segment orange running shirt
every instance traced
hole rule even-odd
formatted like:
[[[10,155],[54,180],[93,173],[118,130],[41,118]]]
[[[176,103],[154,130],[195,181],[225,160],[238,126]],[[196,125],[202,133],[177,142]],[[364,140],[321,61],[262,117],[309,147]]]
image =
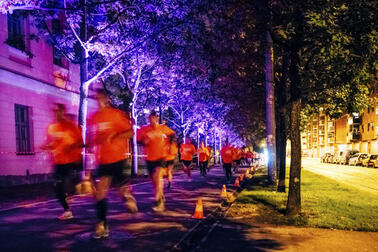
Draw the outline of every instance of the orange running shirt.
[[[209,160],[210,155],[209,151],[207,147],[201,147],[198,149],[199,161],[202,162],[207,162],[205,161]]]
[[[47,143],[52,147],[51,151],[53,158],[54,164],[62,164],[77,163],[81,161],[82,157],[81,153],[82,148],[78,146],[83,144],[81,130],[74,122],[67,120],[64,121],[57,123],[50,124],[47,129]],[[74,148],[71,148],[72,145],[78,145]]]
[[[189,143],[183,143],[180,148],[181,160],[188,161],[192,161],[193,155],[196,151],[196,150],[193,144]]]
[[[231,164],[233,161],[232,157],[233,155],[233,151],[232,147],[228,146],[224,146],[222,149],[220,154],[221,154],[222,159],[224,163]]]
[[[137,139],[143,143],[146,156],[146,160],[151,161],[165,160],[168,154],[167,136],[175,134],[173,133],[175,132],[165,125],[161,125],[159,124],[154,127],[150,125],[145,126],[138,130]]]
[[[113,134],[121,134],[127,131],[132,130],[132,125],[131,121],[127,115],[120,110],[109,107],[107,107],[100,110],[94,114],[90,120],[90,124],[92,125],[93,132],[93,140],[96,145],[96,156],[99,164],[108,164],[113,163],[129,158],[126,154],[128,151],[128,139],[114,137],[112,142],[108,142],[108,137]]]
[[[167,153],[166,159],[164,160],[169,161],[170,161],[175,159],[177,154],[178,154],[178,148],[176,143],[174,142],[170,143],[167,143],[168,148]]]

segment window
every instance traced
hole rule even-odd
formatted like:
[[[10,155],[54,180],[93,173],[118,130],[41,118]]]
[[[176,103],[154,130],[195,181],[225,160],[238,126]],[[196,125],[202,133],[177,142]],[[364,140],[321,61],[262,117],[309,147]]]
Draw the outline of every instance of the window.
[[[33,152],[33,148],[31,139],[31,128],[30,111],[30,107],[25,106],[21,105],[15,104],[15,115],[16,137],[16,153],[19,155],[27,155],[34,154]]]
[[[8,30],[8,36],[7,43],[11,46],[20,50],[25,51],[25,36],[23,26],[23,15],[21,11],[20,11],[15,10],[13,14],[8,14],[7,16]]]
[[[62,56],[53,44],[53,62],[54,64],[59,66],[63,66],[62,57]],[[61,30],[61,23],[59,19],[53,19],[52,22],[52,33],[55,35],[61,35],[62,31]]]

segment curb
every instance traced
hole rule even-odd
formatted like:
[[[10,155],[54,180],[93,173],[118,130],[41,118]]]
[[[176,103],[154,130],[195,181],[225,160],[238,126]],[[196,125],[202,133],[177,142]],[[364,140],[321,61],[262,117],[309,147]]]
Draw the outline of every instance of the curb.
[[[177,251],[196,251],[200,249],[202,244],[204,244],[211,233],[219,223],[227,214],[232,205],[236,200],[241,192],[246,188],[248,184],[253,178],[247,178],[241,183],[239,188],[235,188],[231,194],[231,197],[227,197],[226,199],[222,199],[218,207],[206,216],[206,218],[199,221],[174,245],[170,251],[174,252]],[[199,243],[192,241],[197,236],[202,236],[198,233],[204,234],[201,239]],[[233,199],[232,201],[228,201],[229,199]],[[206,225],[208,227],[206,230]]]

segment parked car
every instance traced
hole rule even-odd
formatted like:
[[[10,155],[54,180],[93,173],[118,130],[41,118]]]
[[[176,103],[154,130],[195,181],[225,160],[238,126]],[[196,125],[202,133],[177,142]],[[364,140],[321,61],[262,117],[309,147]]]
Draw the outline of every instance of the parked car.
[[[333,161],[334,155],[332,154],[330,154],[325,161],[327,162],[325,163],[333,163]]]
[[[349,159],[354,155],[358,153],[360,151],[354,150],[346,150],[348,151],[341,152],[340,154],[339,163],[341,164],[345,164],[343,165],[349,164]]]
[[[349,159],[349,165],[355,165],[355,166],[363,164],[362,163],[362,159],[366,158],[368,154],[364,153],[358,153],[354,155]]]
[[[327,160],[330,155],[333,155],[330,153],[326,153],[321,157],[320,162],[325,163],[326,163]]]
[[[366,168],[369,160],[370,160],[370,156],[372,155],[368,154],[367,153],[366,157],[362,157],[361,164],[362,166],[366,166]]]
[[[372,166],[374,168],[378,167],[378,155],[370,155],[370,157],[368,161],[366,166],[368,167]]]

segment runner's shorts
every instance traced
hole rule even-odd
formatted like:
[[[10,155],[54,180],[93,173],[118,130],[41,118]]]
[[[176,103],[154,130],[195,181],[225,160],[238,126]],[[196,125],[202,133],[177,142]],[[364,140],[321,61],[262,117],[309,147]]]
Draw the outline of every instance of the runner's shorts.
[[[223,168],[226,169],[231,169],[232,168],[232,164],[230,163],[223,163]]]
[[[122,160],[117,162],[108,164],[100,164],[98,167],[97,172],[97,176],[100,177],[106,177],[108,176],[112,178],[112,184],[114,185],[121,186],[128,182],[130,180],[131,172],[131,166],[129,160]]]
[[[152,175],[156,168],[159,167],[163,167],[163,168],[167,166],[167,162],[163,160],[151,161],[146,160],[146,166],[150,176],[151,175]]]
[[[187,167],[191,165],[192,161],[184,160],[182,160],[183,164]]]
[[[56,184],[60,182],[63,186],[65,192],[70,193],[74,193],[76,184],[80,183],[81,179],[80,171],[77,169],[78,165],[77,163],[69,163],[67,164],[56,164],[54,167],[54,172],[53,177],[55,181]]]
[[[168,160],[167,159],[166,164],[167,167],[174,164],[174,160]]]

